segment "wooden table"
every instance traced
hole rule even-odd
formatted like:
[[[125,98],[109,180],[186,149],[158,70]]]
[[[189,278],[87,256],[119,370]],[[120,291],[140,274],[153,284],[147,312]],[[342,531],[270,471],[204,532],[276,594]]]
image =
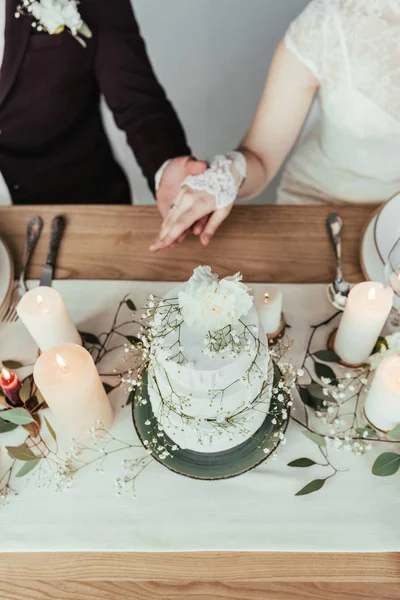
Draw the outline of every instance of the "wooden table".
[[[400,598],[400,554],[215,553],[134,553],[0,554],[0,600],[73,600],[105,598],[109,600],[175,598],[255,600],[267,598],[271,600],[301,599],[338,600]],[[14,207],[0,208],[0,234],[9,245],[18,264],[22,253],[26,223],[33,214],[41,214],[45,221],[45,229],[33,260],[29,277],[39,277],[48,250],[49,226],[53,216],[60,213],[67,215],[69,224],[61,250],[57,274],[59,278],[171,280],[186,280],[195,266],[209,263],[221,276],[241,269],[247,281],[258,282],[270,281],[308,283],[329,281],[334,275],[333,254],[328,242],[324,223],[330,208],[321,207],[281,207],[251,206],[236,208],[209,248],[203,250],[195,239],[188,240],[177,249],[152,256],[147,249],[157,232],[160,220],[154,207],[81,207]],[[345,222],[343,256],[345,276],[352,281],[363,279],[358,258],[360,239],[374,207],[341,207],[340,212]]]

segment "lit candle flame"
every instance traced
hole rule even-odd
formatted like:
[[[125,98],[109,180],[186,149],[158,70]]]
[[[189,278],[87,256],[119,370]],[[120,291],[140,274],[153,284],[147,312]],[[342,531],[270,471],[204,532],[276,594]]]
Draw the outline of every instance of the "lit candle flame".
[[[265,293],[264,296],[264,303],[266,304],[268,303],[270,298],[269,293]]]
[[[67,366],[63,358],[58,354],[56,356],[56,360],[59,367],[64,371],[65,371]]]
[[[376,299],[376,289],[373,287],[369,290],[368,295],[368,300],[373,301]]]
[[[38,294],[36,299],[38,304],[40,305],[38,306],[42,306],[43,304],[43,299],[42,295]]]
[[[2,369],[2,375],[5,380],[10,381],[11,379],[11,375],[9,371],[7,369],[3,368]]]

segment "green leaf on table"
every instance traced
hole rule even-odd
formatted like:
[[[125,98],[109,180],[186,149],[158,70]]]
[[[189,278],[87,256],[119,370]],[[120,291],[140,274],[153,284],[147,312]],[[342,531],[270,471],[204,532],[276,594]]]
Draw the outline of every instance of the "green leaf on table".
[[[135,345],[139,343],[141,343],[141,341],[138,337],[130,335],[125,335],[125,337],[130,344]]]
[[[2,411],[1,417],[5,421],[19,425],[24,425],[30,423],[34,420],[32,416],[26,409],[22,408],[15,408],[8,410]]]
[[[301,399],[304,404],[314,409],[315,410],[321,410],[323,407],[323,401],[320,399],[316,398],[312,396],[311,395],[308,390],[308,387],[304,386],[298,386],[298,391]]]
[[[400,423],[390,431],[388,435],[389,435],[391,439],[398,441],[400,441]]]
[[[400,466],[400,454],[392,452],[385,452],[379,456],[374,463],[372,468],[372,472],[374,475],[383,477],[390,476],[394,474],[399,470]]]
[[[18,472],[17,471],[16,477],[23,477],[27,475],[30,472],[39,464],[40,460],[40,459],[33,460],[33,459],[29,461],[26,461],[25,463]]]
[[[101,346],[101,342],[97,336],[91,333],[81,331],[80,334],[81,335],[84,342],[90,345]]]
[[[316,374],[320,379],[323,378],[329,379],[332,385],[336,385],[337,383],[337,379],[336,375],[330,366],[317,362],[315,364],[315,370]]]
[[[6,446],[7,451],[12,458],[23,461],[27,461],[38,460],[38,458],[33,452],[26,444],[23,444],[19,446]]]
[[[7,422],[1,417],[0,418],[0,434],[5,433],[12,431],[18,427],[18,425],[13,423]]]
[[[32,383],[33,379],[32,376],[28,376],[23,382],[21,388],[19,392],[19,394],[21,401],[25,404],[30,398],[32,394]]]
[[[338,363],[340,361],[340,357],[334,352],[327,350],[322,350],[314,353],[314,357],[318,358],[318,359],[323,361],[326,362]]]
[[[136,388],[129,393],[128,398],[126,404],[126,406],[133,404],[136,394]]]
[[[45,416],[43,417],[46,424],[48,430],[54,441],[57,441],[57,437],[55,432],[53,428]]]
[[[137,310],[136,306],[133,301],[129,298],[126,300],[126,304],[131,311],[135,312]]]
[[[389,345],[385,337],[381,336],[378,339],[373,351],[373,354],[382,352],[383,350],[387,350],[389,349]]]
[[[107,394],[111,393],[115,388],[115,387],[107,383],[104,383],[103,381],[103,386]]]
[[[374,430],[367,426],[365,427],[361,427],[356,429],[356,433],[360,436],[365,438],[366,439],[370,438],[371,439],[378,439],[379,436],[377,434]]]
[[[288,464],[289,467],[299,467],[303,468],[310,467],[318,463],[308,458],[301,458],[293,461],[289,463]]]
[[[294,495],[299,496],[310,494],[320,490],[324,485],[326,481],[326,479],[318,479],[314,480],[308,484],[298,492]]]
[[[311,396],[316,399],[323,401],[335,402],[331,395],[328,393],[329,394],[324,394],[324,388],[320,384],[316,382],[312,382],[308,387],[308,390]]]
[[[303,434],[309,439],[320,447],[326,448],[326,442],[324,437],[316,433],[309,431],[303,431]]]
[[[14,360],[4,360],[6,361],[2,361],[3,365],[6,369],[12,369],[10,370],[18,369],[22,367],[23,367],[22,363],[18,361]]]

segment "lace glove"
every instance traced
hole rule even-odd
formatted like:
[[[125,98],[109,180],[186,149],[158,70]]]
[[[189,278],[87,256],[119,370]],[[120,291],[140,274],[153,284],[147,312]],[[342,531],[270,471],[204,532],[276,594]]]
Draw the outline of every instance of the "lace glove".
[[[245,156],[239,152],[235,151],[222,155],[217,155],[211,159],[209,168],[202,174],[188,177],[182,182],[181,187],[186,186],[194,190],[202,191],[206,191],[215,197],[216,201],[216,209],[220,209],[229,206],[236,200],[238,192],[247,175],[247,166]]]

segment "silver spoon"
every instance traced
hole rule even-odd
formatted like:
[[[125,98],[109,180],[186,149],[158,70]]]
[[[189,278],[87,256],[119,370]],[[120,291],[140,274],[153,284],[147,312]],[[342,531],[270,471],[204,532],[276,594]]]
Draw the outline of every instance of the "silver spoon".
[[[344,310],[351,287],[350,283],[344,280],[343,275],[343,271],[341,259],[341,244],[342,240],[341,235],[342,234],[343,222],[340,216],[336,213],[331,213],[328,217],[326,222],[329,235],[335,251],[337,273],[334,281],[327,287],[328,298],[335,308],[339,310]]]

